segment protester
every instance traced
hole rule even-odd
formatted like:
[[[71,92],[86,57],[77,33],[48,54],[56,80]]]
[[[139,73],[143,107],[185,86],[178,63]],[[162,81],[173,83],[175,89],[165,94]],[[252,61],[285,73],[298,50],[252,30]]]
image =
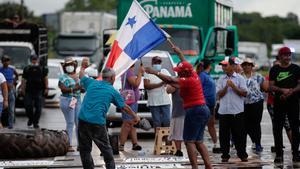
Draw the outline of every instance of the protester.
[[[213,149],[217,149],[217,136],[215,126],[215,116],[216,96],[216,87],[215,82],[212,78],[209,73],[211,69],[211,60],[204,59],[197,67],[197,72],[202,84],[203,92],[205,99],[207,107],[208,106],[211,115],[208,122],[208,131],[214,144]]]
[[[204,129],[207,124],[210,114],[208,107],[206,105],[205,100],[202,89],[201,83],[197,74],[193,69],[192,65],[186,61],[183,54],[179,48],[173,45],[174,52],[178,54],[181,61],[175,69],[173,70],[178,72],[178,78],[169,76],[162,73],[161,72],[151,68],[150,67],[146,68],[146,72],[156,76],[163,80],[166,83],[171,85],[176,88],[180,88],[180,94],[183,100],[184,105],[183,106],[186,112],[184,124],[183,138],[186,145],[188,156],[193,169],[197,169],[198,167],[196,149],[200,153],[202,157],[204,162],[205,168],[211,169],[212,167],[210,161],[208,152],[206,147],[203,142]]]
[[[144,87],[147,91],[148,97],[148,101],[147,105],[149,106],[150,111],[152,115],[153,124],[154,130],[158,127],[169,127],[170,125],[170,107],[171,101],[166,91],[165,84],[163,81],[154,75],[145,73],[144,78]],[[170,74],[167,70],[162,68],[162,61],[160,57],[156,56],[152,58],[152,68],[161,73],[169,76]]]
[[[3,57],[2,55],[1,61],[3,66],[0,68],[0,72],[4,75],[8,89],[8,104],[9,102],[8,111],[8,128],[12,130],[13,126],[15,118],[15,96],[15,86],[16,82],[18,79],[18,74],[16,70],[13,66],[10,65],[10,58],[8,55],[4,55]]]
[[[225,59],[220,63],[225,74],[220,77],[217,83],[217,94],[220,99],[220,106],[218,111],[219,115],[219,137],[222,154],[222,162],[228,162],[230,157],[229,153],[230,149],[230,141],[231,135],[234,142],[238,157],[244,162],[248,161],[247,159],[248,155],[246,151],[246,133],[244,125],[244,98],[247,94],[247,89],[245,79],[234,71],[236,64],[233,57],[225,57]]]
[[[255,72],[254,68],[255,66],[254,61],[250,58],[246,58],[242,63],[241,65],[243,69],[243,71],[242,76],[245,78],[248,91],[247,95],[245,99],[244,111],[245,115],[245,126],[247,134],[249,135],[252,141],[255,145],[255,148],[256,152],[260,152],[264,149],[261,145],[261,126],[260,124],[262,119],[263,109],[264,100],[264,96],[262,91],[267,91],[268,89],[267,83],[265,82],[264,77],[260,74]]]
[[[31,62],[31,64],[25,67],[23,71],[21,89],[21,93],[25,96],[24,99],[24,104],[26,111],[26,113],[29,119],[27,123],[28,127],[32,125],[32,123],[34,128],[39,128],[39,120],[41,115],[42,109],[42,104],[43,96],[46,96],[48,93],[48,79],[47,75],[48,73],[48,69],[40,66],[38,57],[36,54],[32,54],[30,58]]]
[[[275,132],[274,128],[274,93],[269,91],[268,93],[267,100],[267,109],[271,119],[272,125],[272,127],[273,137]],[[284,127],[286,131],[286,134],[288,138],[290,143],[292,143],[292,133],[287,115],[285,117]],[[278,57],[275,58],[277,59],[273,62],[273,66],[275,65],[279,65],[280,63],[278,59]],[[265,78],[268,83],[269,83],[269,76],[268,74]],[[272,146],[271,149],[272,152],[274,152],[276,147]],[[275,138],[274,139],[275,141]]]
[[[86,94],[83,100],[82,105],[79,116],[79,125],[78,129],[79,133],[79,143],[80,155],[82,163],[84,169],[90,169],[94,168],[94,163],[91,155],[92,147],[92,141],[94,141],[97,146],[100,150],[104,158],[106,169],[115,169],[115,164],[113,156],[113,152],[109,142],[106,126],[106,115],[111,103],[115,105],[123,111],[133,116],[135,124],[139,121],[139,117],[132,110],[129,106],[125,104],[123,99],[119,93],[119,92],[114,89],[113,84],[115,80],[115,73],[111,68],[106,68],[102,71],[102,75],[103,81],[100,81],[84,76],[85,72],[86,65],[82,65],[80,73],[80,82],[86,90]]]
[[[60,107],[64,115],[64,116],[66,123],[66,129],[68,134],[69,140],[69,146],[68,151],[74,151],[73,147],[72,146],[72,138],[74,126],[75,123],[75,130],[77,141],[78,143],[78,117],[81,106],[81,95],[82,87],[79,82],[79,78],[77,74],[76,73],[77,61],[72,59],[71,57],[67,57],[69,58],[65,58],[64,62],[62,64],[64,74],[60,75],[59,79],[59,83],[58,85],[61,90],[62,93],[60,99]]]
[[[143,73],[144,73],[144,67],[140,65],[139,70],[137,76],[135,75],[134,70],[134,63],[124,74],[122,77],[122,88],[125,89],[130,89],[134,91],[135,99],[134,103],[130,104],[129,105],[131,109],[135,112],[139,111],[138,110],[138,103],[137,103],[140,97],[139,88],[139,86],[141,82]],[[142,148],[138,143],[136,129],[134,126],[134,116],[130,115],[126,113],[122,113],[122,118],[123,122],[121,127],[120,136],[120,142],[119,151],[124,151],[124,147],[125,143],[127,140],[128,135],[130,135],[131,140],[132,144],[132,150],[141,150]]]
[[[170,136],[169,134],[168,140],[174,141],[176,149],[175,156],[183,156],[183,152],[181,150],[181,144],[183,141],[183,131],[184,127],[185,111],[183,107],[183,101],[180,95],[180,90],[177,88],[173,87],[170,85],[168,85],[167,88],[167,93],[170,94],[171,92],[172,96],[172,114],[170,126]]]
[[[275,146],[276,152],[276,156],[273,162],[283,162],[283,145],[282,130],[284,125],[285,119],[286,114],[287,116],[291,127],[292,133],[292,148],[293,162],[300,162],[300,157],[298,152],[300,135],[299,134],[299,102],[300,80],[300,68],[298,65],[291,63],[291,50],[287,47],[283,47],[278,51],[278,55],[280,63],[279,65],[274,65],[271,69],[269,74],[270,86],[270,91],[275,92],[274,103],[274,130]]]
[[[0,94],[0,129],[4,128],[3,127],[2,123],[1,122],[2,114],[2,110],[8,107],[8,91],[7,87],[6,80],[3,74],[0,71],[0,83],[1,87]]]

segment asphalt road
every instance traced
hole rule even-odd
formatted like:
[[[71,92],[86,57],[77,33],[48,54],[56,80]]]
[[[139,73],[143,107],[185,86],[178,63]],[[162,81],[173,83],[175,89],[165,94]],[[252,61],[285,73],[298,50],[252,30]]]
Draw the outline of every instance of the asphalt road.
[[[251,143],[248,137],[247,151],[249,155],[249,161],[243,163],[236,157],[234,147],[231,151],[233,155],[228,163],[221,163],[220,154],[216,154],[212,153],[212,144],[207,132],[205,134],[205,143],[209,149],[211,161],[212,161],[214,168],[259,168],[263,169],[280,168],[300,168],[300,164],[292,163],[292,158],[289,144],[286,136],[284,135],[285,152],[284,163],[280,164],[273,164],[274,155],[271,151],[270,147],[273,145],[273,138],[271,130],[270,118],[266,110],[264,112],[262,124],[262,145],[264,148],[263,152],[257,154],[251,150]],[[151,135],[139,135],[139,144],[143,147],[143,151],[135,151],[131,150],[131,144],[130,140],[126,143],[124,152],[120,152],[120,155],[115,155],[115,159],[118,169],[133,168],[190,168],[185,148],[183,149],[184,157],[177,157],[170,155],[153,155],[154,141],[154,134]],[[29,167],[35,167],[39,166],[43,168],[81,168],[81,164],[79,154],[78,152],[72,152],[62,157],[48,158],[5,161],[0,161],[0,168],[5,166],[19,166],[16,168]],[[40,127],[49,129],[62,130],[65,128],[65,123],[63,115],[59,108],[44,108],[40,121]],[[27,119],[23,109],[17,110],[17,114],[15,128],[27,128]],[[104,163],[101,156],[99,156],[100,152],[94,144],[92,153],[96,166],[102,169]],[[203,162],[199,155],[199,168],[204,168]],[[73,142],[76,144],[75,133],[73,137]],[[113,130],[119,130],[117,127]]]

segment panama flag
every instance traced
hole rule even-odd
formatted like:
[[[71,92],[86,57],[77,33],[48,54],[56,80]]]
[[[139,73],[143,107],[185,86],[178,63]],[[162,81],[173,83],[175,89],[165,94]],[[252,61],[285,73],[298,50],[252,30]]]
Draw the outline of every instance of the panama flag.
[[[116,38],[113,43],[110,55],[106,63],[106,67],[113,68],[115,71],[117,77],[126,71],[131,65],[135,63],[137,59],[143,56],[152,49],[161,43],[166,40],[166,36],[164,33],[151,19],[136,0],[134,0],[120,28],[117,33]]]

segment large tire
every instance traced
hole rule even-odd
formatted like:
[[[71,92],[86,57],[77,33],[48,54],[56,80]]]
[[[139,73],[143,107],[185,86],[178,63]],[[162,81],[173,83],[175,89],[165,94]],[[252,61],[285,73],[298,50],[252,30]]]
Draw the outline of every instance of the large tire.
[[[21,130],[17,129],[13,130],[5,129],[0,129],[0,159],[5,159],[28,158],[35,158],[48,157],[61,156],[66,154],[68,149],[68,137],[66,131],[59,131],[43,129],[39,130]]]

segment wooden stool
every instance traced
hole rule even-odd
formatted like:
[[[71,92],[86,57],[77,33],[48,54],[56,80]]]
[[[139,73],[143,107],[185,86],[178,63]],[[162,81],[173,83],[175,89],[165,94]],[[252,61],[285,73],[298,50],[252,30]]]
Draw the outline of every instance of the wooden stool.
[[[175,143],[172,141],[168,141],[168,137],[170,134],[170,128],[168,127],[157,127],[156,129],[155,140],[154,151],[154,155],[173,155],[176,151]]]

